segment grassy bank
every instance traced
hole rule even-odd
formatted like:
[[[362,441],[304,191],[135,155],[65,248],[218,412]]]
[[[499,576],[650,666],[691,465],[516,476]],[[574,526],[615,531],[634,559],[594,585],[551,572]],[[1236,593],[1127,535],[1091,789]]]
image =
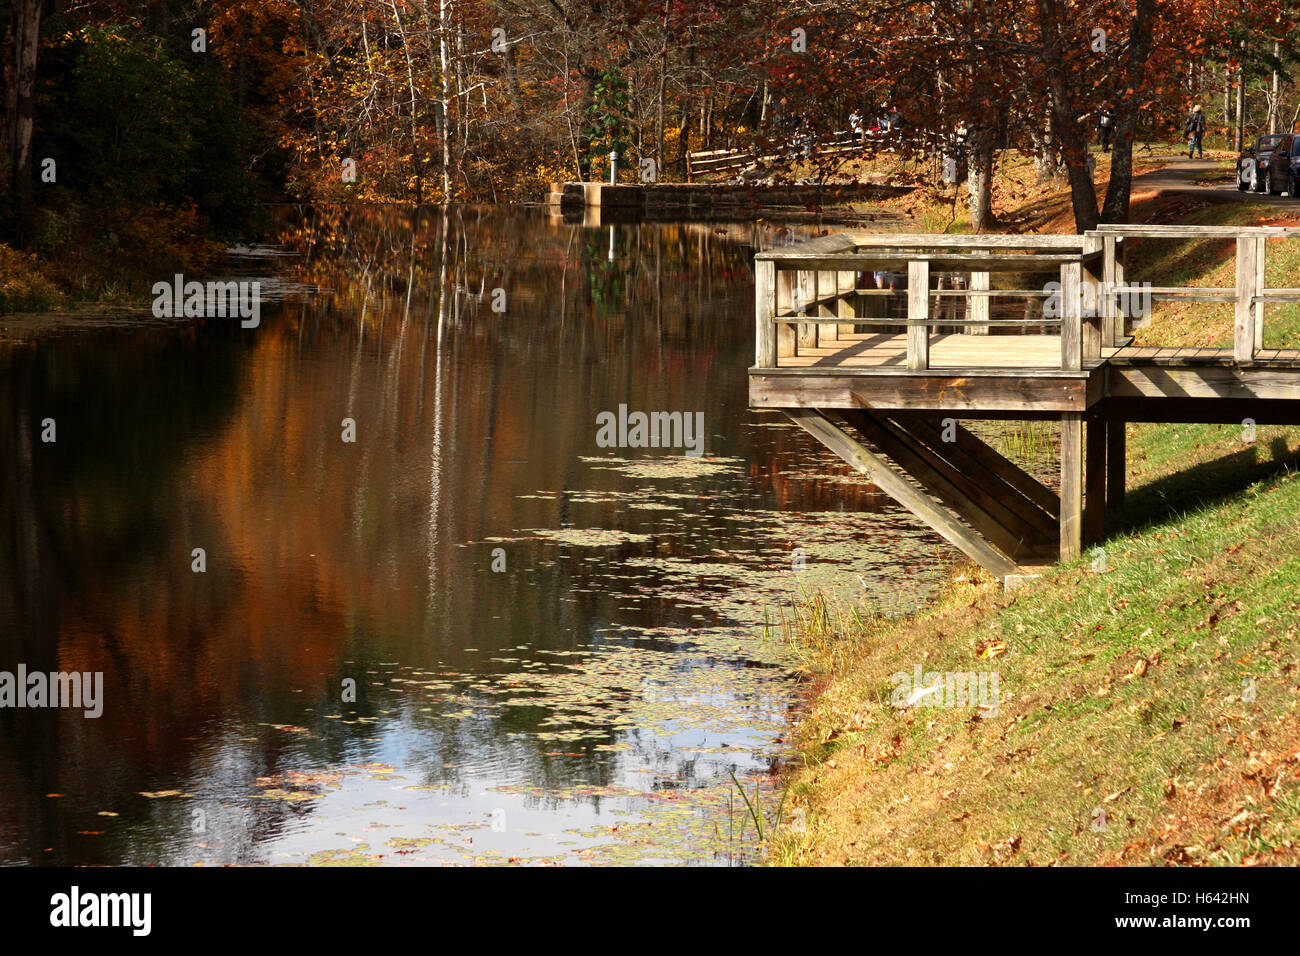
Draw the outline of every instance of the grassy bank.
[[[968,569],[947,584],[934,606],[913,620],[893,622],[816,602],[804,608],[790,635],[813,676],[810,705],[797,731],[797,756],[787,774],[786,827],[770,844],[769,861],[788,864],[1300,864],[1300,544],[1300,433],[1281,427],[1129,425],[1128,497],[1100,548],[1008,595],[982,573]],[[1134,276],[1156,284],[1231,285],[1231,244],[1201,242],[1135,249]],[[924,672],[996,672],[997,707],[894,705],[895,675],[918,667]],[[1231,315],[1179,304],[1160,308],[1139,338],[1168,345],[1231,342]],[[1153,198],[1136,210],[1135,222],[1180,213],[1186,222],[1242,222],[1269,210],[1232,205],[1171,210]],[[1300,346],[1300,321],[1293,306],[1270,309],[1267,347]],[[1270,282],[1300,274],[1298,253],[1273,243]]]

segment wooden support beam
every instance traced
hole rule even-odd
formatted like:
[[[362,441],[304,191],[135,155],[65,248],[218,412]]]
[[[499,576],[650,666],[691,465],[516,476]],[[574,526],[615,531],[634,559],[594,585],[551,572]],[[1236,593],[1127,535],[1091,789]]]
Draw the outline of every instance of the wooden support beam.
[[[1082,325],[1080,291],[1082,268],[1080,263],[1076,261],[1062,264],[1060,268],[1060,286],[1061,346],[1061,370],[1078,370],[1082,368]]]
[[[978,370],[958,370],[951,374],[936,372],[921,374],[904,371],[864,375],[838,369],[781,368],[756,371],[749,376],[750,403],[755,407],[790,407],[845,408],[866,407],[899,409],[967,411],[976,413],[1023,412],[1029,418],[1053,412],[1084,410],[1101,396],[1101,375],[1084,376],[1077,373],[1036,374],[1037,369],[1016,369],[1014,377],[981,375]]]
[[[755,261],[755,280],[756,292],[755,305],[756,353],[755,366],[762,368],[776,367],[778,355],[776,326],[773,320],[775,315],[777,291],[774,265],[771,260],[759,260]]]
[[[1044,515],[1054,534],[1059,521],[1059,499],[1057,495],[963,426],[953,420],[951,426],[955,440],[949,443],[943,441],[944,427],[936,426],[932,421],[908,415],[906,419],[908,426],[923,436],[933,448],[938,441],[945,450],[950,448],[953,464],[967,469],[979,480],[988,481],[991,486],[1003,485],[1017,493]]]
[[[929,286],[930,264],[925,260],[908,262],[908,321],[914,323],[908,326],[907,337],[907,366],[910,371],[929,369],[929,327],[925,324],[929,318]]]
[[[1107,427],[1105,419],[1098,416],[1089,416],[1086,426],[1085,467],[1084,483],[1085,487],[1085,507],[1082,545],[1092,544],[1104,537],[1106,504],[1106,477]]]
[[[1028,557],[1032,551],[1055,543],[1043,533],[1044,529],[999,499],[992,487],[984,486],[956,468],[906,429],[901,423],[865,410],[851,410],[840,413],[843,419],[888,456],[933,496],[961,517],[1007,555],[1014,557]]]
[[[1114,363],[1107,367],[1109,396],[1120,398],[1144,397],[1149,398],[1271,399],[1300,400],[1300,367],[1284,365],[1162,365],[1154,361],[1149,364],[1133,365]]]
[[[945,507],[937,503],[898,472],[884,459],[868,449],[815,408],[786,409],[786,414],[797,424],[859,472],[867,476],[882,491],[897,501],[923,522],[977,563],[1000,578],[1016,572],[1017,566],[1013,560],[974,531],[963,524]]]
[[[1107,448],[1106,452],[1107,470],[1107,502],[1110,507],[1117,508],[1123,505],[1126,488],[1126,423],[1123,419],[1108,418],[1106,427],[1107,431]]]
[[[1083,513],[1083,413],[1064,413],[1061,417],[1061,472],[1060,495],[1060,560],[1064,562],[1075,560],[1082,555]]]
[[[1236,263],[1236,280],[1237,296],[1234,319],[1234,359],[1238,361],[1249,361],[1253,358],[1255,346],[1254,315],[1254,301],[1259,254],[1256,245],[1264,240],[1252,236],[1242,235],[1237,238]]]

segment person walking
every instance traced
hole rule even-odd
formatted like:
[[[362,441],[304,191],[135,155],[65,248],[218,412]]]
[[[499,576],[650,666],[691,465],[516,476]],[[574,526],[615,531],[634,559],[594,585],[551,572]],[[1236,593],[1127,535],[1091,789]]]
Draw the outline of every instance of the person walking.
[[[889,151],[895,151],[897,147],[901,147],[903,138],[902,130],[903,124],[903,117],[896,105],[890,104],[888,108],[887,116],[888,128],[892,135],[891,137],[895,145],[888,147]]]
[[[1102,106],[1098,114],[1097,125],[1100,147],[1102,152],[1109,152],[1111,139],[1113,133],[1115,121],[1114,114],[1108,104]]]
[[[1203,138],[1206,128],[1206,120],[1200,105],[1193,105],[1191,112],[1187,118],[1184,130],[1188,137],[1188,149],[1189,159],[1193,158],[1193,151],[1197,154],[1196,158],[1203,159]]]

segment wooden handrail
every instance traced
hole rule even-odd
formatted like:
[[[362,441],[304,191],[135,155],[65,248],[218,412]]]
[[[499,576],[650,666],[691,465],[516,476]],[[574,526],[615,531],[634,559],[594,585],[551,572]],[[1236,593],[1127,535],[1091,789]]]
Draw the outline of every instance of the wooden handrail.
[[[1264,311],[1267,303],[1300,302],[1300,288],[1266,288],[1264,271],[1267,240],[1300,237],[1300,228],[1268,226],[1186,226],[1105,224],[1082,235],[1010,236],[838,233],[788,247],[765,250],[756,255],[756,273],[771,289],[757,297],[770,306],[760,317],[759,353],[776,365],[778,355],[795,355],[801,345],[821,342],[820,327],[864,325],[901,326],[907,328],[907,368],[915,371],[929,368],[929,330],[936,325],[979,328],[1025,326],[1061,328],[1061,370],[1080,370],[1127,339],[1127,298],[1139,292],[1146,301],[1234,302],[1234,359],[1248,363],[1263,346]],[[1237,244],[1236,283],[1233,287],[1153,286],[1132,282],[1126,275],[1124,259],[1126,239],[1233,238]],[[1060,295],[1061,317],[991,320],[975,305],[996,298],[1043,298]],[[990,289],[987,277],[992,272],[1031,273],[1049,271],[1059,275],[1059,289]],[[849,299],[879,296],[907,300],[908,317],[858,316]],[[909,272],[906,290],[858,288],[853,274],[871,270],[904,271]],[[974,318],[958,319],[930,315],[930,302],[965,295]],[[949,270],[971,273],[970,289],[929,289],[932,272]],[[817,294],[818,279],[830,274],[834,279],[827,294]],[[1085,287],[1090,287],[1096,307],[1084,315]],[[777,289],[787,289],[788,307]]]

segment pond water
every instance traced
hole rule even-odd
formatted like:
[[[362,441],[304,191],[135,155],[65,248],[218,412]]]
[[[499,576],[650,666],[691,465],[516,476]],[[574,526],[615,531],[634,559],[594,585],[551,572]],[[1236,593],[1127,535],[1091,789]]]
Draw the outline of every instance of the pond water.
[[[652,862],[725,865],[752,861],[756,836],[731,774],[770,805],[798,691],[798,659],[781,635],[794,598],[818,592],[900,613],[920,604],[954,553],[779,416],[747,409],[746,369],[752,362],[752,252],[788,233],[770,224],[648,224],[584,229],[535,210],[471,209],[427,212],[327,207],[286,212],[278,242],[233,259],[232,275],[263,281],[262,322],[155,320],[148,313],[60,322],[0,322],[0,671],[102,673],[102,716],[71,709],[0,708],[0,862],[46,864],[419,864]],[[604,447],[597,416],[633,411],[703,413],[702,455],[675,448]]]

